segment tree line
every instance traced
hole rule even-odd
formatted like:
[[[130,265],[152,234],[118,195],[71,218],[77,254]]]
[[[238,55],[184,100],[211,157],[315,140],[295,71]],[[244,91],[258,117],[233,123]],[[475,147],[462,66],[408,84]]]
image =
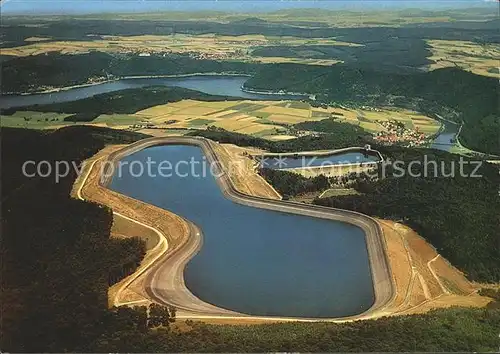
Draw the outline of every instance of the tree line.
[[[22,167],[25,161],[48,161],[53,167],[56,161],[70,161],[78,165],[109,143],[129,143],[145,137],[139,134],[87,127],[73,127],[52,132],[2,128],[1,132],[2,156],[2,238],[0,254],[2,260],[1,279],[2,295],[1,318],[1,348],[6,351],[29,352],[52,352],[73,351],[100,336],[109,320],[107,291],[110,285],[134,271],[142,260],[145,252],[145,242],[137,238],[122,240],[109,238],[113,213],[109,208],[71,198],[70,194],[77,171],[71,170],[68,176],[56,181],[53,174],[45,178],[40,176],[28,177],[23,174]]]
[[[259,174],[277,190],[282,195],[284,199],[288,199],[288,197],[300,195],[301,194],[315,192],[327,189],[330,185],[330,181],[328,177],[321,175],[314,177],[308,178],[293,172],[279,170],[267,168],[263,168],[259,170]]]

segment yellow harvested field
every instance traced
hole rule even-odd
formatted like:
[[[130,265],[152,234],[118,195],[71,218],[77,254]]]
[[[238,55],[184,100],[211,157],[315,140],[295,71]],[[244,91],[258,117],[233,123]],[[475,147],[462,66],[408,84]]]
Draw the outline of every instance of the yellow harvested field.
[[[155,121],[155,123],[159,123],[160,122],[162,123],[169,120],[175,120],[181,122],[185,121],[190,119],[197,118],[196,116],[183,114],[166,114],[168,115],[161,116],[154,119],[151,121]]]
[[[216,108],[202,107],[203,106],[193,105],[195,106],[190,106],[185,109],[183,109],[183,113],[185,114],[194,115],[208,115],[212,113],[216,112],[220,109]]]
[[[249,126],[256,123],[254,122],[256,121],[248,120],[242,120],[242,121],[231,119],[223,119],[214,123],[215,126],[223,128],[231,131],[235,131]]]
[[[203,37],[210,38],[214,38],[218,39],[223,42],[228,42],[226,41],[233,42],[256,41],[259,42],[266,43],[267,41],[266,37],[263,35],[251,35],[229,36],[218,36],[214,34],[205,34],[207,35],[203,35]]]
[[[236,110],[223,110],[225,111],[221,111],[217,112],[207,115],[207,117],[213,119],[213,118],[217,118],[226,115],[235,113],[239,112]]]
[[[175,114],[171,114],[164,116],[163,116],[166,120],[167,118],[170,120],[176,120],[181,121],[195,118],[197,117],[192,115],[186,114],[181,114],[173,113]],[[180,112],[183,113],[184,113],[184,111]]]
[[[364,111],[363,114],[365,119],[376,120],[386,121],[389,120],[394,119],[394,113],[386,111],[379,112],[373,111]]]
[[[188,100],[183,100],[176,102],[167,104],[173,107],[183,108],[190,107],[194,106],[201,105],[202,101],[187,99]]]
[[[322,60],[316,59],[300,58],[278,57],[272,57],[252,56],[250,60],[260,63],[292,63],[303,64],[314,65],[329,66],[345,62],[341,60],[320,59]]]
[[[415,124],[422,125],[435,125],[436,123],[436,122],[429,119],[420,119],[412,118],[412,122]]]
[[[170,129],[183,129],[191,127],[188,121],[182,121],[180,122],[174,123],[167,126],[162,125],[161,128]]]
[[[326,113],[330,115],[330,114],[337,119],[343,120],[348,120],[353,121],[348,123],[352,123],[355,122],[357,123],[358,119],[357,120],[358,112],[355,110],[350,110],[339,108],[328,107],[327,109],[321,109],[315,108],[314,110],[321,113]]]
[[[420,125],[416,125],[415,128],[416,129],[421,132],[425,134],[430,135],[437,133],[439,130],[439,126],[430,126]]]
[[[245,114],[241,114],[241,115],[234,117],[231,119],[236,120],[242,122],[246,121],[251,122],[255,122],[256,120],[258,121],[258,119],[255,118],[257,117],[247,115]]]
[[[278,41],[292,45],[314,44],[331,45],[340,46],[344,46],[361,47],[365,45],[356,43],[349,42],[345,42],[336,40],[335,37],[311,38],[302,38],[290,36],[274,36],[272,37],[268,37],[268,39],[274,41]]]
[[[26,42],[38,42],[50,40],[52,38],[44,37],[29,37],[24,40]]]
[[[241,113],[230,117],[231,120],[238,121],[244,121],[249,119],[247,118],[251,118],[252,121],[255,120],[255,117],[252,117],[245,113]],[[222,119],[224,119],[223,117]]]
[[[457,66],[463,69],[479,75],[500,78],[499,68],[500,48],[499,44],[492,43],[484,44],[467,41],[439,40],[428,40],[426,41],[430,48],[432,55],[429,59],[435,62],[429,66],[429,70],[434,70],[440,68]]]
[[[276,106],[269,106],[267,107],[259,110],[259,112],[269,113],[274,114],[279,114],[296,116],[303,117],[307,118],[311,116],[311,112],[310,109],[304,109],[288,108]]]
[[[375,132],[377,131],[381,131],[383,129],[379,124],[370,122],[359,122],[359,126],[363,128],[364,129]]]
[[[290,115],[282,114],[273,114],[267,118],[270,119],[268,120],[278,123],[294,124],[303,122],[308,121],[315,120],[317,119],[312,119],[307,117],[303,117]]]
[[[258,101],[247,100],[243,101],[235,102],[234,106],[235,105],[243,103],[256,103],[260,105],[271,106],[273,106],[284,102],[286,101],[264,101],[260,100]]]
[[[394,114],[390,116],[390,120],[394,120],[398,121],[403,122],[411,120],[411,117],[395,113],[396,114]]]
[[[411,111],[407,113],[411,118],[412,120],[421,121],[425,121],[434,122],[435,120],[427,116],[421,114],[417,112],[411,112]],[[404,112],[406,111],[401,111]]]
[[[404,123],[406,127],[416,129],[422,133],[430,135],[436,133],[440,127],[440,123],[415,111],[391,108],[365,109],[351,109],[334,107],[318,108],[300,102],[299,108],[292,108],[297,106],[297,102],[285,101],[253,101],[249,100],[214,102],[210,102],[191,100],[185,100],[156,106],[138,112],[131,116],[139,118],[138,124],[152,124],[159,128],[189,128],[204,129],[212,125],[229,131],[258,136],[271,140],[284,140],[296,138],[282,125],[287,124],[291,125],[307,121],[317,121],[333,117],[339,122],[344,122],[358,126],[372,133],[380,132],[386,130],[379,122],[390,120],[396,120]],[[113,124],[121,124],[121,121],[117,121]],[[166,124],[169,120],[175,122]]]
[[[281,141],[294,139],[298,138],[296,136],[288,135],[266,135],[268,136],[264,136],[263,138],[274,141]]]
[[[166,105],[162,105],[156,106],[139,111],[135,113],[135,114],[139,116],[152,117],[162,116],[176,111],[180,109],[169,104],[164,104]]]
[[[251,102],[249,101],[216,101],[214,102],[200,102],[199,106],[204,107],[208,107],[221,110],[224,109],[228,109],[228,108],[236,105],[242,102]]]
[[[277,129],[282,129],[280,128],[282,127],[265,124],[253,123],[252,124],[241,129],[235,130],[237,132],[247,134],[254,134],[259,133],[263,131],[268,131],[268,130],[276,128]]]

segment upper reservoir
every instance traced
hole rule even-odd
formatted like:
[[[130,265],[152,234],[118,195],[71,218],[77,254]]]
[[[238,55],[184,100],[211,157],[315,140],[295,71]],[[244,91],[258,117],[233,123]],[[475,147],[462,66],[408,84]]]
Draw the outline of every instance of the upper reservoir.
[[[248,80],[248,76],[199,75],[201,76],[194,76],[171,78],[129,78],[81,87],[72,88],[55,92],[24,95],[4,95],[0,96],[0,107],[3,109],[14,107],[20,107],[38,104],[45,104],[56,103],[79,100],[97,95],[126,89],[153,86],[167,86],[180,87],[198,91],[213,95],[229,96],[247,99],[262,100],[285,99],[299,99],[305,97],[298,95],[273,95],[257,94],[243,91],[242,88],[243,83]]]
[[[203,175],[208,163],[200,147],[186,145],[164,145],[147,148],[121,159],[122,166],[121,173],[115,173],[109,187],[113,190],[170,211],[196,224],[202,230],[203,242],[201,250],[188,264],[184,272],[185,282],[190,291],[202,300],[220,307],[247,314],[304,317],[341,317],[358,314],[370,308],[374,301],[374,291],[365,235],[362,229],[354,225],[336,221],[245,206],[235,203],[224,196],[214,176],[209,173]],[[164,171],[161,175],[156,167],[163,161],[169,161],[162,166],[172,166],[171,173]],[[146,173],[149,160],[153,173]],[[139,174],[141,165],[145,168],[144,173]]]
[[[355,164],[380,161],[379,155],[369,154],[357,151],[359,152],[349,152],[329,155],[313,156],[298,156],[296,157],[287,155],[285,156],[268,156],[264,155],[260,163],[260,167],[275,169],[305,168],[310,167],[321,167],[337,165]]]
[[[460,127],[458,124],[451,122],[442,120],[444,128],[439,134],[433,142],[431,147],[438,150],[449,151],[454,145],[454,138],[455,140]]]

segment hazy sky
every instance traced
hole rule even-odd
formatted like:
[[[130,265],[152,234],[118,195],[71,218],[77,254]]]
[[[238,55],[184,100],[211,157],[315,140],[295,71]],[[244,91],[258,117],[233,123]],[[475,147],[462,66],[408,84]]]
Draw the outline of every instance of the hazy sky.
[[[272,0],[242,0],[238,1],[230,0],[215,0],[193,1],[189,0],[179,1],[151,0],[30,0],[3,0],[1,8],[2,14],[38,14],[85,13],[114,12],[138,12],[171,11],[211,10],[237,12],[252,12],[273,11],[290,8],[314,8],[364,10],[362,9],[411,7],[426,8],[446,8],[483,6],[487,4],[495,5],[496,0],[415,0],[411,1],[401,0]]]

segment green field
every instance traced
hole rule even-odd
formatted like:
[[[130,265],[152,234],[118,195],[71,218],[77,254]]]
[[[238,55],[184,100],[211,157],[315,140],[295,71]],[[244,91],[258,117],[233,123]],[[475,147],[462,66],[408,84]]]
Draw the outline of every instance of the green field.
[[[215,122],[215,120],[205,119],[198,118],[200,119],[195,119],[187,121],[186,123],[190,126],[197,127],[209,124]]]
[[[47,129],[64,126],[83,124],[105,125],[111,127],[121,127],[136,124],[142,121],[135,115],[117,114],[101,115],[89,122],[77,121],[76,122],[71,119],[72,114],[50,112],[16,111],[12,116],[2,115],[1,120],[1,127],[11,127],[33,129]]]
[[[103,123],[107,125],[108,126],[116,126],[131,125],[135,124],[140,123],[140,121],[137,117],[133,115],[121,114],[105,114],[101,115],[92,121],[92,123],[97,123],[95,124]]]
[[[71,116],[71,114],[57,113],[47,112],[49,113],[26,111],[19,111],[10,116],[2,115],[1,118],[1,126],[4,127],[27,128],[30,129],[48,129],[57,126],[72,124],[72,123],[63,121],[65,118]]]

